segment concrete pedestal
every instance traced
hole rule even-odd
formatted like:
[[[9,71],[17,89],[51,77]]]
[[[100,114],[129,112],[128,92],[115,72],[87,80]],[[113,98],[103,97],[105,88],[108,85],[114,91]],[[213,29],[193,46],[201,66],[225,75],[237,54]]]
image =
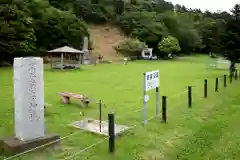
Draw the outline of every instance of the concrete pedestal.
[[[0,139],[0,154],[4,155],[5,156],[13,156],[13,155],[27,151],[45,144],[53,142],[60,139],[60,137],[56,135],[46,135],[43,137],[27,141],[23,141],[15,137],[8,137]],[[59,143],[59,142],[59,141],[46,146],[47,147],[52,146],[50,145],[55,145]]]

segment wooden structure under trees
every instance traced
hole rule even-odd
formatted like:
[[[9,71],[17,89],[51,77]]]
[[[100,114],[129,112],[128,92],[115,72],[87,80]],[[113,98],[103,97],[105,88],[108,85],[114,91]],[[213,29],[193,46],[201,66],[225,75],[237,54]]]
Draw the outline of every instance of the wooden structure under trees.
[[[48,51],[48,52],[50,55],[50,59],[51,69],[79,69],[81,64],[83,63],[83,56],[85,52],[83,51],[78,50],[67,46],[63,46],[65,47],[62,47]]]

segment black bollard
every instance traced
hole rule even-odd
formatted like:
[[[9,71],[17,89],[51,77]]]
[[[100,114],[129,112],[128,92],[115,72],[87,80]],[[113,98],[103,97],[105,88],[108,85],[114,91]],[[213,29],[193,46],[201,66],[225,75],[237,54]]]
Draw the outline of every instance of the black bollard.
[[[224,75],[224,87],[227,87],[227,84],[226,75]]]
[[[110,114],[108,114],[108,118],[109,126],[108,125],[109,129],[108,127],[109,139],[109,151],[110,153],[114,153],[115,149],[115,129],[114,114],[112,113]]]
[[[188,86],[188,107],[191,108],[192,106],[192,87],[190,86]]]
[[[207,98],[208,94],[207,89],[207,79],[205,79],[204,82],[204,98]]]
[[[167,101],[167,97],[166,96],[162,96],[162,122],[165,123],[166,123],[167,119],[166,108],[167,103],[166,105]]]
[[[215,85],[215,92],[218,92],[218,78],[216,78]]]
[[[238,78],[238,71],[236,69],[235,74],[235,80],[239,79]]]
[[[229,77],[230,79],[230,85],[232,83],[233,73],[231,72]]]

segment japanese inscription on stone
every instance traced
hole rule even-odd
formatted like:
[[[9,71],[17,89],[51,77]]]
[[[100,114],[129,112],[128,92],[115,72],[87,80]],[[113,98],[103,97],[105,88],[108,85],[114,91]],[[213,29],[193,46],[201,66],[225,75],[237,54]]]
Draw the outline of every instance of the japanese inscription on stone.
[[[24,58],[14,58],[14,91],[15,113],[15,131],[16,137],[22,140],[29,140],[37,138],[44,136],[44,92],[43,69],[43,62],[42,58],[34,57],[28,57]]]

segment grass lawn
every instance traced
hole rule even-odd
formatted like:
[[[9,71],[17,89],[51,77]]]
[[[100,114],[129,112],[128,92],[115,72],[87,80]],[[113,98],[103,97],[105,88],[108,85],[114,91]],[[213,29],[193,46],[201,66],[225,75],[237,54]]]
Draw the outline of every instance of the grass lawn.
[[[136,127],[128,131],[116,140],[116,152],[112,155],[108,153],[108,141],[106,140],[100,144],[69,159],[83,160],[87,159],[96,160],[177,160],[223,160],[227,159],[232,160],[240,160],[240,129],[238,126],[238,122],[240,115],[240,80],[235,81],[226,88],[223,88],[223,74],[229,72],[226,70],[207,70],[206,65],[207,57],[193,57],[188,59],[167,61],[143,61],[131,62],[126,66],[122,64],[105,64],[97,66],[84,66],[82,70],[78,71],[53,71],[45,70],[45,103],[53,104],[47,108],[47,113],[45,117],[46,133],[56,133],[63,137],[72,133],[76,133],[77,129],[67,126],[72,122],[84,118],[79,114],[84,111],[85,117],[98,118],[98,104],[92,103],[89,108],[81,108],[75,103],[68,105],[63,105],[57,93],[61,91],[67,91],[85,94],[95,100],[104,100],[107,108],[103,108],[103,116],[106,121],[108,112],[115,112],[116,116],[116,123],[130,126],[137,125]],[[151,70],[160,69],[160,95],[166,95],[168,99],[167,104],[168,124],[161,124],[161,118],[153,119],[145,126],[141,124],[143,120],[143,112],[132,113],[130,112],[142,108],[143,80],[143,71],[151,71]],[[45,160],[64,159],[105,138],[104,137],[85,132],[80,130],[80,131],[68,138],[61,141],[61,146],[53,149],[42,149],[35,152],[24,155],[15,159],[30,160]],[[14,135],[14,112],[12,74],[12,69],[1,68],[0,71],[0,96],[1,100],[0,117],[0,136]],[[148,103],[148,118],[155,116],[155,91],[149,91],[150,99]],[[193,106],[191,110],[187,106],[187,94],[186,90],[188,85],[194,86],[193,91]],[[209,90],[209,99],[202,99],[203,93],[203,83],[205,78],[208,78]],[[219,82],[220,92],[214,93],[216,77],[220,77]]]

